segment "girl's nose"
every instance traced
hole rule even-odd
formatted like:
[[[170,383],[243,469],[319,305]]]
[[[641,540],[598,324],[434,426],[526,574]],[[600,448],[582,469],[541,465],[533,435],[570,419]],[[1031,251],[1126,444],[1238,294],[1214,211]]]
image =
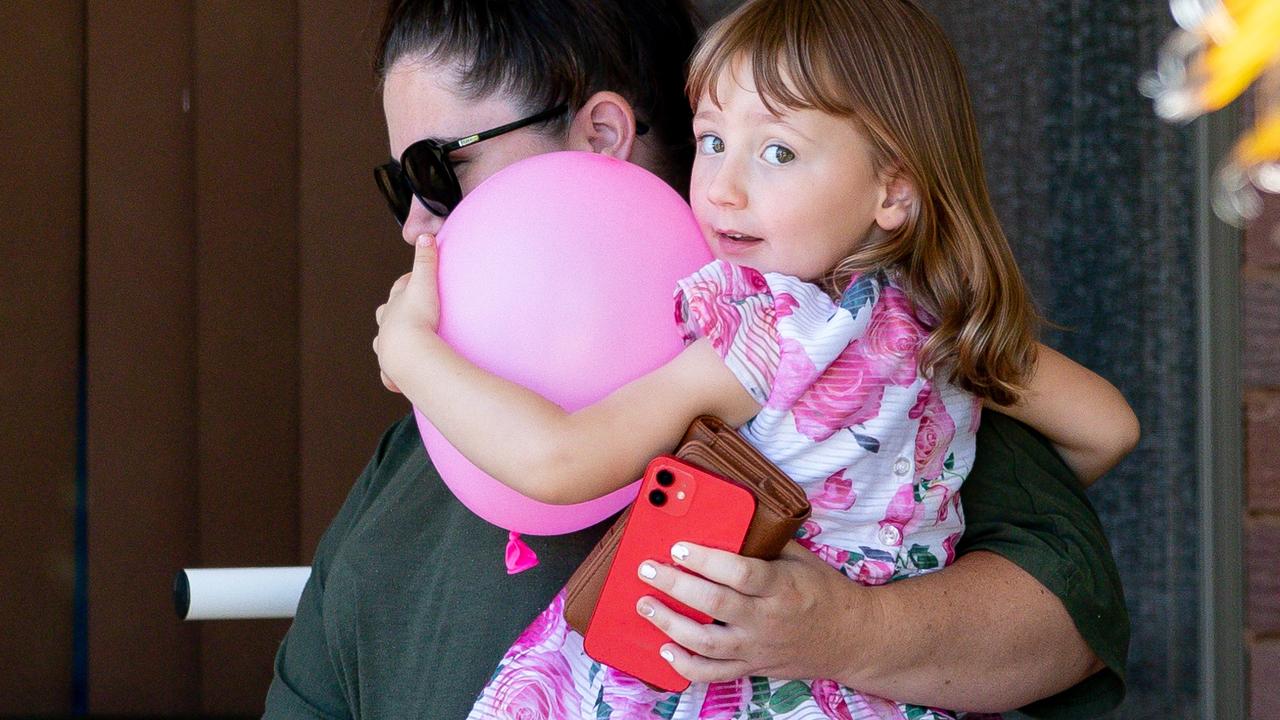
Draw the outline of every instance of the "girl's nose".
[[[730,161],[725,160],[716,171],[707,189],[708,200],[715,205],[725,207],[741,207],[745,205],[746,195],[740,179],[740,172]]]
[[[409,215],[402,226],[402,237],[407,244],[414,245],[418,236],[426,233],[436,235],[445,220],[428,211],[416,197],[412,201]]]

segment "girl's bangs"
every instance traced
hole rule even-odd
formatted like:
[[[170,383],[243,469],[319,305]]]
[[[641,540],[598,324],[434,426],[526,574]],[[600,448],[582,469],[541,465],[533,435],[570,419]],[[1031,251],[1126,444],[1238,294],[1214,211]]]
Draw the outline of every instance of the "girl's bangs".
[[[725,72],[736,74],[744,62],[750,65],[754,84],[763,104],[771,113],[780,114],[782,110],[815,109],[838,115],[854,115],[853,110],[843,99],[830,69],[830,51],[820,33],[800,30],[788,33],[788,28],[798,27],[787,18],[774,17],[772,12],[733,14],[710,30],[692,59],[686,90],[690,104],[694,107],[705,93],[719,107],[716,83]]]

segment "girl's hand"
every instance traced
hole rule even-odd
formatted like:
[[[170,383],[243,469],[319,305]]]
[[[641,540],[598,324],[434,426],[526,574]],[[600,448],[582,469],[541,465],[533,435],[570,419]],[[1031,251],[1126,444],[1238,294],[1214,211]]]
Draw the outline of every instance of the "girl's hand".
[[[418,237],[412,271],[400,277],[392,286],[387,302],[377,308],[375,317],[379,329],[371,345],[378,358],[383,384],[392,392],[401,392],[395,380],[421,361],[422,355],[415,351],[423,335],[436,333],[439,321],[439,303],[437,281],[437,255],[434,235],[425,234]]]
[[[672,547],[674,563],[702,577],[656,562],[643,563],[639,577],[669,596],[724,623],[704,625],[677,613],[652,596],[641,597],[636,610],[675,641],[664,645],[662,651],[677,672],[694,682],[715,682],[753,675],[790,679],[840,676],[844,668],[858,659],[849,654],[850,647],[838,637],[846,628],[873,621],[868,614],[874,611],[873,596],[864,588],[840,574],[792,540],[777,560],[766,561],[683,542]],[[646,578],[645,566],[654,568],[653,578]]]

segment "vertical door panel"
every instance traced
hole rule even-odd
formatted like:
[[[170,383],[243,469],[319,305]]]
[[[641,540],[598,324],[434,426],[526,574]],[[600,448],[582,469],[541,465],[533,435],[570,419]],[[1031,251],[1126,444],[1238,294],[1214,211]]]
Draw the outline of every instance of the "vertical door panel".
[[[3,187],[0,240],[5,245],[0,270],[0,417],[0,507],[5,511],[0,533],[0,638],[0,715],[65,713],[70,710],[72,691],[72,628],[75,569],[76,441],[81,250],[81,144],[83,12],[79,2],[64,0],[57,2],[0,2],[0,27],[22,29],[8,34],[0,56],[0,178]]]
[[[87,196],[87,286],[89,570],[89,709],[95,713],[192,713],[199,710],[197,628],[175,621],[169,589],[174,571],[197,559],[197,394],[195,194],[191,113],[193,8],[189,2],[94,1],[88,2],[86,170]]]
[[[298,399],[296,15],[294,2],[201,2],[195,10],[195,175],[197,312],[196,353],[198,499],[198,562],[201,567],[294,565],[298,557]],[[288,626],[288,621],[228,621],[200,623],[201,710],[208,714],[260,713],[270,678],[275,649]]]
[[[380,102],[371,70],[372,48],[376,40],[385,3],[326,0],[299,5],[299,147],[300,347],[301,547],[306,561],[376,445],[378,437],[391,421],[409,410],[406,401],[383,390],[370,344],[376,330],[374,312],[398,276],[410,269],[412,250],[398,238],[398,230],[372,180],[372,166],[384,161],[388,153]]]

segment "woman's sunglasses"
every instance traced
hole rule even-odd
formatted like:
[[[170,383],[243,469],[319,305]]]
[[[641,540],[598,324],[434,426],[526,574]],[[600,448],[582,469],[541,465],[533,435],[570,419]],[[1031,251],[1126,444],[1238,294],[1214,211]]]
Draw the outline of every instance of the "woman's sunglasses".
[[[513,122],[443,144],[431,139],[417,141],[406,148],[399,161],[392,160],[374,169],[375,181],[400,225],[408,219],[414,196],[418,198],[432,214],[442,217],[447,216],[461,200],[462,192],[454,169],[449,159],[449,154],[464,147],[537,123],[546,121],[567,112],[567,103]]]

